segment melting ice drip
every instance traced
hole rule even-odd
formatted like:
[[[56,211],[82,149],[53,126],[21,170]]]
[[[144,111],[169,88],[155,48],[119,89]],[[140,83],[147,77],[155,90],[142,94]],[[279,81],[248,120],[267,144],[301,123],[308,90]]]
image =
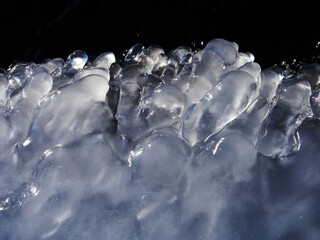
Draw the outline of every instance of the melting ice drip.
[[[320,235],[320,159],[319,155],[320,139],[320,66],[316,64],[303,64],[297,73],[273,67],[261,71],[252,54],[239,52],[237,44],[220,39],[214,39],[196,53],[185,47],[180,47],[165,55],[164,50],[156,46],[144,47],[138,44],[130,49],[120,65],[112,53],[103,53],[90,63],[85,52],[75,51],[65,62],[61,59],[48,60],[40,64],[30,63],[19,63],[0,73],[0,239],[135,239],[139,240],[190,239],[228,239],[286,240],[299,239],[318,240]]]

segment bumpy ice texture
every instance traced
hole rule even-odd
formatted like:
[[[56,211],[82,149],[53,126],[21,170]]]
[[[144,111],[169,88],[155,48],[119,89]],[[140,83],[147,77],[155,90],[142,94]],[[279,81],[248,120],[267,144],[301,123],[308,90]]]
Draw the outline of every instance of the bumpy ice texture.
[[[103,53],[91,63],[83,51],[75,51],[66,59],[50,59],[40,64],[19,62],[0,74],[0,239],[36,239],[183,240],[207,239],[212,240],[269,240],[320,239],[320,160],[319,156],[320,142],[320,65],[304,63],[296,74],[292,70],[273,67],[261,71],[252,54],[239,52],[237,44],[220,39],[213,39],[201,50],[194,51],[182,46],[167,54],[158,46],[145,47],[139,44],[132,47],[121,62],[116,62],[115,56],[109,52]]]

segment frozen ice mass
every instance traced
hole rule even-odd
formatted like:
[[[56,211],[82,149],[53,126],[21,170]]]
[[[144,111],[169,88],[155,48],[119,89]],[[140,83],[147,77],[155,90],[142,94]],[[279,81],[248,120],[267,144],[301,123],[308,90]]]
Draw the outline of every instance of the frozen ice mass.
[[[0,73],[0,239],[17,240],[53,239],[146,240],[320,240],[320,65],[316,63],[304,63],[296,70],[275,66],[262,70],[251,53],[240,52],[237,44],[221,39],[213,39],[203,49],[193,50],[187,47],[179,47],[166,54],[157,44],[147,47],[137,44],[127,51],[125,57],[119,61],[112,52],[104,52],[91,62],[85,52],[77,50],[65,60],[59,58],[49,59],[41,63],[16,63]]]

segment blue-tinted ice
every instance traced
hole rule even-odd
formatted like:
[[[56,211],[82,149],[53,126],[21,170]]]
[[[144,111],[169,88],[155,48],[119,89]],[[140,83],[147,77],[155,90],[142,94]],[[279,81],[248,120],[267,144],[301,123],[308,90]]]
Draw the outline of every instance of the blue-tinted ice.
[[[237,44],[221,39],[213,39],[202,49],[195,51],[187,47],[179,47],[167,54],[157,45],[146,47],[138,43],[130,49],[122,61],[118,61],[112,52],[104,52],[91,62],[83,51],[77,50],[65,60],[59,58],[49,59],[41,63],[18,63],[0,72],[0,239],[71,239],[142,240],[249,240],[292,240],[297,239],[318,240],[320,235],[320,157],[320,64],[303,64],[295,71],[289,68],[272,67],[262,70],[252,54],[240,52]]]

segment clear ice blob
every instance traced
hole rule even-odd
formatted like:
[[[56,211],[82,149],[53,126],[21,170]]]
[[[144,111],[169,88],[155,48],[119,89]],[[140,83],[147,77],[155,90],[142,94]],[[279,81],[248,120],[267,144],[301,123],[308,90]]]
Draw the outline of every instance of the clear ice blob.
[[[145,48],[142,44],[137,43],[132,47],[129,49],[124,59],[125,62],[128,63],[139,63],[141,60],[141,55],[143,52]]]
[[[80,50],[77,50],[75,51],[69,55],[66,61],[66,66],[65,64],[66,71],[70,71],[70,72],[81,69],[84,67],[88,60],[88,57],[86,53]]]
[[[108,129],[112,131],[112,115],[111,111],[105,102],[105,95],[109,88],[108,81],[103,77],[95,75],[85,77],[74,84],[68,85],[62,88],[58,91],[49,95],[43,99],[33,119],[28,135],[32,141],[26,146],[19,149],[19,154],[21,154],[21,159],[26,158],[32,158],[24,156],[24,153],[29,154],[34,154],[39,157],[39,154],[53,146],[70,144],[80,138],[93,133],[103,131]],[[29,149],[33,150],[24,150],[24,148]]]
[[[180,127],[180,119],[184,110],[186,102],[185,96],[181,92],[179,89],[172,85],[164,84],[159,85],[161,86],[156,87],[150,97],[143,100],[141,107],[142,111],[145,112],[149,130],[154,129],[173,126],[174,128],[177,123]]]
[[[40,66],[45,67],[43,68],[47,69],[48,73],[51,74],[59,68],[62,68],[64,66],[65,62],[62,58],[56,58],[54,59],[48,59],[43,62],[42,62]]]
[[[251,104],[246,111],[241,114],[229,127],[226,132],[232,131],[236,132],[247,139],[254,145],[256,145],[261,127],[261,126],[266,119],[271,110],[277,101],[277,89],[283,78],[281,69],[276,67],[273,67],[266,69],[261,72],[261,85],[258,97],[257,97],[256,101]]]
[[[133,180],[138,182],[146,191],[157,191],[162,188],[168,187],[172,185],[176,185],[182,176],[184,167],[187,163],[186,147],[182,140],[174,133],[168,130],[160,130],[162,131],[157,131],[143,139],[135,145],[128,158],[128,164],[131,169],[132,167],[132,176]]]
[[[92,64],[93,67],[98,68],[109,69],[112,64],[116,62],[116,58],[114,54],[111,52],[107,52],[100,54],[94,61]]]
[[[145,125],[139,118],[140,109],[138,108],[140,100],[141,93],[144,85],[146,81],[147,75],[146,71],[144,67],[140,65],[132,65],[123,69],[118,78],[119,78],[120,93],[118,106],[116,114],[116,118],[118,122],[118,133],[122,134],[130,139],[135,138],[135,134],[144,129]]]
[[[143,52],[140,57],[141,64],[144,66],[148,74],[152,73],[158,75],[159,77],[162,73],[167,64],[167,58],[164,51],[161,47],[154,45],[151,46],[143,50]]]
[[[310,83],[306,81],[302,81],[292,84],[285,88],[283,94],[280,98],[262,127],[260,133],[260,138],[257,147],[260,153],[267,156],[276,157],[286,156],[299,150],[301,142],[300,143],[299,135],[296,131],[299,126],[307,117],[311,117],[313,113],[310,105],[311,89]]]
[[[10,99],[10,104],[12,105],[12,109],[9,117],[12,125],[12,130],[14,134],[14,141],[20,140],[20,141],[27,138],[27,132],[30,126],[37,108],[41,101],[44,96],[49,93],[52,87],[53,83],[52,78],[47,72],[43,71],[32,76],[24,88],[21,92]]]
[[[320,112],[319,65],[303,63],[291,69],[287,63],[262,70],[250,52],[240,52],[237,44],[221,39],[213,39],[202,49],[194,50],[181,46],[166,54],[157,44],[146,47],[136,43],[119,61],[112,52],[104,52],[91,62],[83,51],[76,51],[65,60],[58,58],[46,60],[40,64],[21,62],[14,63],[6,70],[0,69],[0,239],[78,239],[135,240],[220,239],[226,240],[243,239],[304,239],[317,240],[320,235],[319,187]]]
[[[256,96],[258,80],[254,78],[260,74],[256,73],[254,75],[250,74],[251,71],[260,71],[260,66],[255,69],[250,69],[248,72],[244,70],[231,71],[221,77],[216,85],[209,91],[206,94],[199,102],[192,105],[188,108],[183,116],[182,123],[183,121],[182,134],[192,146],[199,142],[220,131],[230,122],[238,117],[241,113],[245,111],[250,104],[255,100]]]

